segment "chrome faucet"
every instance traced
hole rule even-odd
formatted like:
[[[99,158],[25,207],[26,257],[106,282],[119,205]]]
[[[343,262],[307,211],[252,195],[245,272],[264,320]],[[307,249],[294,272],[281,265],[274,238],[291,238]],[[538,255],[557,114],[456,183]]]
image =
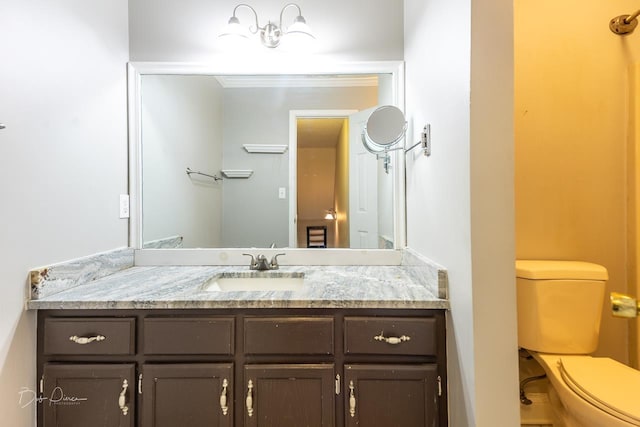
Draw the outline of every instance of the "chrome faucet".
[[[267,258],[264,254],[260,254],[255,257],[251,254],[244,253],[243,255],[251,257],[251,261],[249,267],[252,270],[264,271],[269,270],[275,270],[279,269],[279,265],[277,261],[277,256],[285,255],[284,253],[280,253],[273,256],[270,262],[268,262]]]

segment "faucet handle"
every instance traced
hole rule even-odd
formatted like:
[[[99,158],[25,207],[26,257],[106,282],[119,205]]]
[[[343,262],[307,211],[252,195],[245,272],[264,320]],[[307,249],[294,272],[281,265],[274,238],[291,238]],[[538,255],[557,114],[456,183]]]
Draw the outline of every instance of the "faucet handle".
[[[252,254],[244,253],[241,255],[251,257],[250,265],[250,269],[252,267],[255,267],[257,264],[253,255]]]
[[[279,267],[279,265],[277,261],[277,257],[280,256],[287,255],[284,253],[278,253],[280,254],[275,254],[272,258],[270,264],[270,268],[273,269],[278,269]]]

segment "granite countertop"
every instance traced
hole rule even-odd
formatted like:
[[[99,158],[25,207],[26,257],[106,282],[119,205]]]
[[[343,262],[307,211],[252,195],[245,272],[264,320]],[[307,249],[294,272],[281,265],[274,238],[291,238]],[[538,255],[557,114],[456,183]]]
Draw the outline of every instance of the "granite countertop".
[[[406,265],[390,266],[283,266],[279,270],[260,272],[261,276],[279,275],[283,276],[304,274],[304,283],[300,290],[291,291],[207,291],[207,281],[222,274],[237,273],[246,274],[250,272],[247,266],[130,266],[102,277],[80,280],[72,286],[56,286],[55,274],[56,266],[31,272],[32,280],[32,298],[27,301],[27,309],[134,309],[243,308],[369,308],[448,309],[449,305],[442,283],[441,271]]]
[[[207,291],[204,286],[208,280],[223,273],[248,271],[247,266],[156,266],[152,267],[132,267],[123,271],[28,302],[28,309],[114,309],[195,308],[417,308],[448,308],[448,301],[437,296],[428,286],[413,279],[404,268],[397,266],[325,266],[283,267],[277,273],[304,273],[304,286],[298,291]],[[262,273],[267,276],[276,271]]]

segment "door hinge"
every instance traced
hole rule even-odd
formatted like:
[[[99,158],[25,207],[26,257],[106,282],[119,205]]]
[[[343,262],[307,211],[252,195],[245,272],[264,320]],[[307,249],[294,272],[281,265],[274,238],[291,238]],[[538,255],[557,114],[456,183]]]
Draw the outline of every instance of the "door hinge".
[[[335,384],[335,393],[336,395],[340,395],[341,387],[341,382],[340,375],[338,374],[336,375]]]
[[[138,394],[142,394],[142,382],[143,376],[141,372],[138,377]]]
[[[437,383],[438,395],[439,397],[442,396],[442,385],[441,376],[437,376]]]
[[[44,375],[43,373],[39,382],[39,390],[40,394],[43,394],[44,392]]]

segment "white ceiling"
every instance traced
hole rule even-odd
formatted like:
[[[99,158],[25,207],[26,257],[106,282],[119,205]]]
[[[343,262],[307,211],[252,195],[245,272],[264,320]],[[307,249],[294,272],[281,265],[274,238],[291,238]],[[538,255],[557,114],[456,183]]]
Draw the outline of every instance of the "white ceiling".
[[[338,141],[339,136],[346,119],[344,118],[305,118],[297,120],[297,136],[298,148],[312,148],[335,147]]]

